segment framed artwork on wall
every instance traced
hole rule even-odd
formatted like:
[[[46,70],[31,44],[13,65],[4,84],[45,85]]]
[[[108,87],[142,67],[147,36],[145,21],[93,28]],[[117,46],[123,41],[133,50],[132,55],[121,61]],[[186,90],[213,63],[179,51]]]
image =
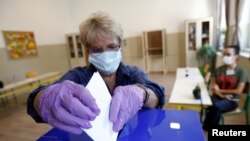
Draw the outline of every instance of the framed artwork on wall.
[[[33,32],[21,31],[3,31],[3,36],[7,50],[8,54],[11,59],[17,59],[30,57],[39,55],[38,54],[37,47],[35,40],[35,37]]]

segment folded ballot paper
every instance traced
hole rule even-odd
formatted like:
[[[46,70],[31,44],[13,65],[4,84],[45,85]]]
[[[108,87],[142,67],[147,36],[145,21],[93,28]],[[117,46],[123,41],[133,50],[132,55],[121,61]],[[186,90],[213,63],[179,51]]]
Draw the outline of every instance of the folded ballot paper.
[[[113,128],[113,124],[109,119],[109,109],[111,101],[112,98],[106,85],[104,81],[98,72],[95,72],[89,82],[86,87],[90,92],[95,99],[97,104],[100,109],[100,113],[96,118],[95,120],[90,122],[92,126],[92,128],[88,129],[83,129],[82,127],[82,130],[86,133],[95,141],[101,141],[105,140],[112,141],[116,141],[117,139],[118,133],[114,131],[113,132],[112,126]]]

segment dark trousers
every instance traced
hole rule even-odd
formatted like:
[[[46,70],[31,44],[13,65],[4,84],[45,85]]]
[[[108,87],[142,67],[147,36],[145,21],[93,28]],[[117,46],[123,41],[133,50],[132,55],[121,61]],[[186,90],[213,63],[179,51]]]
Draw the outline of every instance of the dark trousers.
[[[203,125],[203,129],[206,130],[207,130],[217,125],[219,125],[220,120],[221,116],[221,114],[226,112],[234,110],[238,105],[235,101],[230,101],[226,99],[223,99],[217,96],[213,95],[212,94],[211,98],[213,105],[207,108],[206,115]]]

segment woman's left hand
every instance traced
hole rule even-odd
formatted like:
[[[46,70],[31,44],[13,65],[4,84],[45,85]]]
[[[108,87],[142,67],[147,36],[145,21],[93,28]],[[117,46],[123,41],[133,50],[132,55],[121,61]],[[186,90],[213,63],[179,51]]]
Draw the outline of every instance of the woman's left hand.
[[[114,91],[114,95],[112,99],[110,109],[109,118],[113,123],[113,130],[117,132],[121,129],[122,129],[125,123],[132,117],[141,109],[143,105],[144,93],[143,89],[139,88],[138,86],[132,85],[129,85],[125,86],[121,86],[117,87]]]

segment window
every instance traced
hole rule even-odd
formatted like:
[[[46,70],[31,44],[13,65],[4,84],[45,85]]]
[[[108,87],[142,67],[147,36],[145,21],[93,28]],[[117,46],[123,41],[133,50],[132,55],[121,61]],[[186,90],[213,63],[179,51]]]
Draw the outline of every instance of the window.
[[[239,44],[241,48],[241,53],[244,53],[244,56],[250,57],[250,13],[250,1],[248,0],[241,0],[239,1],[238,10],[238,15],[235,15],[233,14],[228,17],[230,19],[229,26],[230,31],[232,27],[233,30],[232,31],[236,29],[234,28],[236,27],[231,26],[237,24],[231,19],[238,19],[238,31],[237,35],[239,40]],[[226,19],[226,2],[230,3],[229,4],[231,10],[232,7],[231,8],[230,4],[232,5],[233,4],[228,1],[224,0],[221,0],[219,5],[220,9],[219,10],[220,24],[220,30],[219,45],[218,50],[222,50],[224,46],[225,42],[226,32],[228,30],[227,28]]]
[[[249,28],[248,34],[248,38],[247,36],[248,40],[248,43],[246,47],[245,46],[245,50],[244,48],[243,51],[248,52],[249,52],[250,55],[250,24],[248,24],[248,30]],[[250,57],[250,56],[249,55],[249,57]]]
[[[219,50],[223,50],[225,42],[226,32],[227,31],[226,18],[225,2],[224,0],[220,1],[222,2],[221,9],[220,8],[221,12],[220,10],[221,15],[220,30],[220,34],[219,38],[220,36],[219,45]]]
[[[248,46],[246,46],[245,51],[249,52],[250,54],[250,22],[248,25],[249,32],[248,30]],[[250,19],[250,14],[249,17]],[[249,55],[249,57],[250,57],[250,56]]]
[[[239,6],[239,31],[238,36],[241,48],[241,50],[243,53],[247,53],[249,56],[250,50],[250,13],[250,1],[248,0],[241,0]]]

